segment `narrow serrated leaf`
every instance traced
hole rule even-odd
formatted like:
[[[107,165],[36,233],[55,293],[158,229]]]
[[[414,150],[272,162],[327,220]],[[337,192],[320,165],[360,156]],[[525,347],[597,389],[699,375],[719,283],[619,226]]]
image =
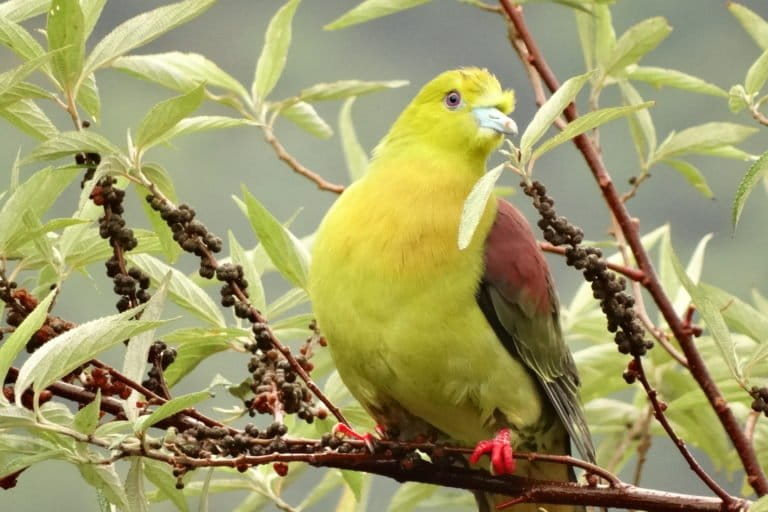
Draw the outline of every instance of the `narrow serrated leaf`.
[[[118,58],[112,63],[112,67],[177,91],[188,91],[203,81],[207,86],[219,87],[235,94],[244,99],[248,99],[248,93],[238,81],[212,61],[202,55],[194,53],[169,52],[160,54],[138,55],[131,55]]]
[[[281,115],[309,133],[323,139],[330,138],[333,134],[333,130],[324,119],[320,116],[312,105],[303,101],[293,103],[279,111]]]
[[[324,30],[335,30],[343,28],[393,14],[397,12],[422,5],[431,0],[365,0],[330,23],[324,26]]]
[[[755,185],[765,176],[768,171],[768,151],[766,151],[750,167],[742,179],[738,187],[732,206],[732,214],[731,218],[734,231],[737,226],[746,201]]]
[[[183,135],[187,135],[199,132],[210,131],[229,128],[245,126],[255,126],[253,122],[247,119],[224,116],[195,116],[185,118],[180,121],[161,136],[154,144],[168,143],[170,140]]]
[[[271,19],[265,33],[265,41],[256,65],[252,87],[252,100],[256,103],[265,101],[281,76],[285,66],[288,50],[290,46],[292,30],[291,29],[292,21],[300,0],[288,0],[276,13]]]
[[[49,8],[51,0],[10,0],[0,4],[0,18],[6,18],[13,22],[18,23],[27,19],[37,16],[46,12]]]
[[[84,36],[86,40],[93,30],[106,4],[107,0],[80,0],[81,7],[83,12],[84,22]]]
[[[78,91],[77,102],[91,117],[94,122],[99,122],[101,110],[101,106],[99,90],[95,79],[95,75],[92,74],[84,78]]]
[[[165,134],[199,107],[205,96],[204,84],[199,84],[198,86],[182,95],[163,101],[152,107],[142,120],[137,130],[135,144],[140,150],[144,150],[156,144],[163,139]]]
[[[617,41],[605,64],[604,75],[612,75],[623,71],[627,66],[636,62],[659,45],[670,33],[672,28],[664,17],[654,17],[642,21],[629,28]]]
[[[755,127],[727,122],[711,122],[694,126],[672,134],[658,148],[654,155],[654,160],[658,161],[670,157],[739,143],[759,130]]]
[[[188,512],[189,508],[185,497],[182,491],[176,488],[177,479],[171,475],[171,467],[165,464],[148,458],[144,460],[144,473],[147,478],[157,489],[161,495],[171,500],[176,507],[181,512]]]
[[[57,50],[30,59],[19,66],[11,69],[0,74],[0,98],[7,93],[12,92],[12,89],[19,84],[28,76],[36,70],[48,64],[55,55],[61,52],[61,50]]]
[[[533,146],[547,131],[557,118],[569,104],[573,101],[584,85],[592,75],[592,71],[584,74],[573,77],[565,81],[561,86],[538,110],[522,135],[520,141],[520,149],[524,156],[530,152]],[[524,157],[525,163],[527,163],[527,158]]]
[[[130,512],[148,512],[148,502],[144,486],[144,457],[131,457],[131,462],[125,482],[125,490]]]
[[[22,159],[21,164],[25,165],[36,162],[54,160],[84,152],[95,152],[101,154],[102,160],[107,156],[121,154],[121,150],[107,139],[93,131],[71,131],[60,133],[56,136],[41,143]]]
[[[399,487],[392,497],[386,510],[388,512],[410,512],[416,509],[424,501],[432,496],[440,487],[433,485],[415,482],[407,482],[399,486]]]
[[[80,471],[81,475],[90,485],[101,491],[108,500],[122,510],[130,510],[125,490],[114,467],[114,464],[95,464],[85,463],[77,466]]]
[[[98,389],[93,400],[75,414],[73,422],[73,428],[82,434],[89,435],[93,434],[98,426],[100,417],[101,395],[101,390]]]
[[[152,329],[162,324],[162,322],[152,322],[130,319],[143,309],[143,305],[120,314],[100,318],[80,325],[52,339],[31,355],[20,369],[16,384],[18,390],[25,390],[31,386],[37,394],[59,378],[65,375],[103,351],[141,332]],[[17,401],[22,400],[20,391],[17,395]]]
[[[224,327],[226,323],[218,306],[204,290],[183,273],[158,259],[147,254],[129,254],[128,259],[147,274],[155,284],[162,281],[169,272],[171,276],[168,286],[169,297],[172,301],[213,326]]]
[[[340,80],[335,82],[317,84],[303,90],[299,94],[298,99],[309,102],[322,101],[346,98],[379,91],[385,89],[399,88],[408,85],[409,81],[401,80],[378,81],[344,80]]]
[[[43,324],[46,320],[51,303],[57,294],[58,290],[52,290],[35,308],[13,332],[5,339],[0,347],[0,382],[5,382],[5,378],[9,369],[26,344],[32,336]],[[7,399],[0,393],[0,403],[7,403]]]
[[[80,77],[84,60],[85,46],[85,22],[81,6],[79,1],[65,0],[52,0],[48,15],[46,31],[50,51],[59,50],[52,58],[52,72],[67,95]]]
[[[200,15],[214,4],[216,0],[186,0],[177,3],[164,6],[141,14],[124,22],[108,34],[96,45],[84,64],[83,75],[87,76],[97,69],[108,65],[115,59],[142,45],[146,44],[176,27],[189,21]]]
[[[749,105],[746,91],[743,85],[737,84],[729,88],[728,105],[730,111],[735,114],[741,112]]]
[[[278,221],[247,189],[243,186],[243,206],[253,229],[270,258],[276,267],[291,283],[301,288],[306,288],[309,259],[309,254],[303,243]]]
[[[43,48],[25,28],[6,17],[0,15],[0,43],[6,46],[11,50],[24,59],[28,60],[39,57],[46,52]],[[8,4],[0,4],[1,7]]]
[[[631,134],[635,147],[637,153],[643,165],[646,163],[650,155],[655,151],[657,144],[657,139],[656,132],[652,117],[647,109],[636,111],[629,116],[628,120]],[[621,92],[623,103],[630,105],[637,105],[645,102],[639,93],[629,81],[621,79],[618,83]]]
[[[595,56],[597,65],[604,68],[609,58],[613,53],[616,43],[616,37],[612,19],[611,11],[608,5],[603,3],[599,3],[594,5],[593,9],[595,22]]]
[[[206,390],[179,396],[168,401],[156,409],[149,415],[140,417],[136,422],[134,428],[135,432],[142,432],[156,423],[165,419],[206,399],[211,398],[211,393]]]
[[[339,118],[339,129],[345,161],[350,178],[354,181],[362,177],[368,166],[368,156],[358,140],[355,130],[351,115],[352,106],[355,100],[355,96],[346,100],[340,109]]]
[[[746,75],[744,84],[747,95],[751,95],[760,91],[768,78],[768,49],[762,53],[750,67]]]
[[[473,237],[482,217],[487,210],[488,201],[499,178],[506,164],[501,164],[496,167],[482,176],[474,186],[464,203],[458,233],[458,248],[462,250],[466,249],[471,243]]]
[[[734,2],[729,2],[727,6],[728,8],[741,24],[745,30],[760,47],[764,50],[768,50],[768,22],[760,16],[748,8],[741,4]]]
[[[22,131],[35,138],[43,140],[55,137],[58,133],[57,128],[40,107],[32,99],[24,99],[4,107],[0,108],[0,115],[12,124]]]
[[[666,159],[661,162],[673,168],[685,178],[687,182],[706,198],[710,199],[714,199],[714,194],[708,184],[706,179],[698,168],[686,161],[675,159]]]
[[[737,381],[742,382],[743,378],[740,365],[736,353],[734,344],[730,332],[720,311],[709,297],[707,290],[695,284],[683,268],[673,249],[670,246],[669,255],[671,264],[678,278],[691,297],[699,312],[732,375]]]
[[[666,87],[670,87],[697,93],[711,95],[721,97],[727,97],[728,93],[719,87],[702,79],[677,70],[659,67],[643,66],[639,66],[627,73],[630,80],[643,81],[657,88]]]
[[[596,110],[580,116],[572,122],[567,124],[565,128],[559,133],[538,146],[533,153],[532,158],[536,159],[546,152],[551,150],[555,147],[583,133],[598,127],[611,121],[628,115],[639,110],[648,108],[654,105],[653,100],[639,104],[620,107],[613,107]]]

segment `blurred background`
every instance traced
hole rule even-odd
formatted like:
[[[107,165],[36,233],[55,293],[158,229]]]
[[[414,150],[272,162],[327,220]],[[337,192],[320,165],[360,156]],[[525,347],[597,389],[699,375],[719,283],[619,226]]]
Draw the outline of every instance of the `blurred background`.
[[[536,108],[525,74],[507,39],[505,26],[500,17],[455,1],[441,0],[380,20],[329,33],[321,28],[357,3],[343,0],[305,0],[297,10],[287,67],[271,98],[287,97],[312,84],[347,78],[372,80],[407,79],[411,86],[360,97],[354,104],[353,117],[361,143],[370,151],[420,86],[444,69],[462,66],[485,66],[496,74],[504,86],[517,89],[517,109],[513,116],[521,127],[528,123]],[[335,196],[316,187],[281,164],[256,128],[237,128],[181,138],[170,148],[156,149],[152,158],[166,166],[175,180],[179,197],[196,208],[201,219],[218,235],[231,229],[246,248],[255,243],[250,227],[230,197],[244,184],[282,221],[301,210],[291,228],[299,237],[313,233]],[[746,207],[738,232],[733,236],[730,226],[730,205],[747,163],[710,157],[690,157],[708,179],[716,199],[706,200],[670,168],[658,167],[629,206],[645,233],[669,221],[676,250],[684,260],[701,237],[714,232],[705,261],[703,279],[745,298],[753,287],[767,294],[766,192],[759,186]],[[611,7],[617,34],[646,17],[666,16],[675,30],[662,46],[644,58],[643,64],[673,68],[698,76],[723,88],[743,82],[745,72],[760,52],[726,8],[726,0],[623,0]],[[137,53],[155,53],[174,50],[200,53],[249,86],[268,20],[282,3],[275,0],[222,0],[201,17],[140,49]],[[588,239],[605,239],[609,225],[606,207],[581,157],[569,143],[542,158],[536,172],[558,202],[558,210],[584,229]],[[82,483],[74,466],[50,461],[23,473],[15,490],[0,491],[1,508],[23,512],[64,507],[69,510],[98,511],[94,491]],[[177,94],[110,69],[96,75],[102,97],[103,118],[94,128],[119,144],[154,103]],[[550,3],[533,3],[524,9],[530,28],[560,80],[584,71],[572,11]],[[657,90],[637,84],[644,98],[657,101],[652,113],[660,140],[670,131],[709,121],[732,121],[756,125],[746,112],[734,117],[724,99],[667,89]],[[281,119],[275,131],[288,150],[303,163],[332,182],[349,182],[338,138],[320,141]],[[78,276],[67,285],[57,307],[59,315],[77,322],[112,313],[111,284],[96,267],[90,276]],[[642,485],[686,492],[705,492],[668,442],[655,442]],[[639,171],[626,122],[616,121],[602,131],[601,140],[607,165],[620,189],[627,190],[627,179]],[[111,0],[91,38],[90,47],[124,19],[168,2],[152,0]],[[0,181],[6,182],[17,151],[28,152],[36,143],[7,124],[0,124]],[[200,389],[216,373],[245,375],[243,357],[218,356],[200,367],[181,388]],[[562,302],[567,303],[580,281],[579,275],[556,258],[551,261]],[[397,484],[378,481],[369,510],[383,510],[387,496]],[[53,216],[69,216],[74,209],[78,191],[73,189],[57,205]],[[230,510],[244,495],[232,493],[212,499],[211,510]],[[318,103],[319,113],[335,128],[340,102]],[[741,146],[754,154],[765,150],[767,128]],[[275,299],[286,287],[274,274],[265,281],[268,299]],[[146,224],[135,197],[125,216],[139,225]],[[748,7],[768,18],[768,1],[742,0]],[[17,65],[16,56],[0,48],[1,70]],[[529,218],[533,217],[527,198],[519,194],[511,198]],[[67,117],[46,108],[61,129],[70,129]],[[617,105],[617,94],[609,88],[603,96],[601,106]],[[191,272],[194,262],[182,257],[181,268]],[[741,479],[734,477],[730,487],[737,492]],[[202,111],[221,112],[209,104]],[[30,24],[38,27],[44,22],[40,17]],[[24,168],[23,179],[35,169]],[[517,184],[511,175],[506,184]]]

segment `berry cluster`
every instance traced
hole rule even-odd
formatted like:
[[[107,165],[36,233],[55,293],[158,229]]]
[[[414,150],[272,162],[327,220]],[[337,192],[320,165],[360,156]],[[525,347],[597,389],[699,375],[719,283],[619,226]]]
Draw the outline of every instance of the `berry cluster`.
[[[754,399],[750,407],[755,411],[764,413],[765,416],[768,417],[768,387],[757,388],[757,386],[753,386],[749,392],[750,396]]]
[[[538,210],[542,218],[538,223],[544,234],[544,239],[557,246],[568,245],[565,252],[566,263],[583,272],[584,277],[591,285],[595,299],[600,301],[601,308],[607,319],[609,331],[616,333],[614,338],[621,353],[642,356],[653,346],[652,342],[645,339],[643,328],[634,311],[634,298],[625,292],[626,284],[624,277],[617,277],[615,273],[609,270],[600,250],[596,248],[579,246],[583,239],[583,231],[569,222],[567,218],[557,215],[554,206],[554,200],[547,195],[546,188],[540,183],[535,181],[529,185],[522,184],[524,193],[533,198],[534,207]]]
[[[246,425],[244,431],[235,433],[224,427],[209,427],[202,425],[186,429],[177,436],[174,442],[175,447],[185,455],[196,458],[201,457],[219,456],[236,457],[242,455],[251,455],[256,456],[288,451],[287,443],[281,438],[287,433],[287,428],[283,423],[274,422],[262,431],[252,424]]]
[[[168,347],[164,342],[158,340],[151,345],[148,353],[147,362],[152,365],[148,373],[148,378],[144,379],[142,383],[143,386],[161,396],[166,395],[163,377],[163,371],[175,361],[177,354],[176,349],[172,347]]]
[[[48,316],[45,323],[35,333],[28,341],[26,345],[26,349],[28,353],[32,353],[48,341],[59,335],[74,328],[75,324],[54,316]]]
[[[84,389],[95,393],[99,389],[101,392],[102,396],[118,396],[125,401],[130,395],[132,390],[123,382],[113,378],[108,369],[99,367],[92,367],[90,371],[86,370],[80,374],[80,379],[83,385]]]
[[[26,389],[22,395],[21,402],[22,406],[31,410],[34,408],[34,394],[30,389]],[[15,390],[13,385],[9,384],[3,386],[2,392],[5,399],[12,403],[15,401]],[[38,402],[40,406],[53,398],[53,393],[48,389],[40,391]]]
[[[124,211],[123,202],[125,195],[125,190],[115,187],[116,179],[110,176],[105,176],[99,180],[92,190],[90,198],[95,204],[104,208],[104,215],[99,218],[99,232],[101,237],[108,240],[113,249],[113,255],[105,264],[108,276],[114,280],[114,292],[121,297],[116,304],[117,309],[121,312],[149,300],[150,295],[147,291],[150,284],[150,278],[135,266],[126,270],[123,254],[135,248],[138,242],[132,229],[127,227],[122,215]]]
[[[256,341],[247,345],[247,349],[253,354],[247,367],[253,379],[250,387],[255,397],[245,400],[244,404],[252,417],[257,413],[274,413],[279,410],[289,414],[294,414],[309,423],[313,422],[315,417],[323,420],[327,415],[327,410],[314,406],[312,394],[288,361],[280,357],[280,352],[272,347],[270,336],[265,324],[255,323],[253,329]],[[302,354],[295,358],[298,363],[307,373],[313,369],[312,363]]]
[[[38,299],[24,288],[19,288],[16,282],[0,279],[0,300],[8,306],[6,321],[10,327],[18,327],[24,320],[38,305]],[[74,324],[57,317],[49,315],[42,326],[30,337],[26,344],[27,353],[32,353],[48,341],[62,333],[73,328]],[[2,331],[0,331],[0,339],[2,339]]]
[[[243,266],[230,263],[225,263],[218,266],[215,271],[216,278],[220,281],[225,283],[220,290],[221,294],[221,304],[225,307],[233,307],[237,317],[247,319],[252,322],[258,321],[254,312],[249,304],[238,299],[237,290],[241,293],[243,297],[248,298],[248,294],[247,289],[248,283],[244,276]]]
[[[209,231],[205,225],[195,219],[196,212],[188,205],[182,204],[177,207],[162,198],[149,193],[145,198],[152,209],[157,211],[172,231],[174,239],[184,251],[194,254],[201,258],[200,276],[211,279],[216,272],[216,266],[208,256],[209,252],[214,253],[220,252],[222,248],[222,240]]]

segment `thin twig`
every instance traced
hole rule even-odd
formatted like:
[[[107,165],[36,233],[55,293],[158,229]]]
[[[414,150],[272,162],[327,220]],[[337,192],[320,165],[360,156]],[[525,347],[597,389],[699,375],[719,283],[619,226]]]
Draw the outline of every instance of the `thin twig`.
[[[300,163],[297,159],[287,152],[285,148],[276,137],[270,127],[265,126],[263,129],[265,139],[274,149],[277,157],[297,173],[307,178],[316,184],[319,189],[329,191],[337,194],[341,194],[345,187],[342,185],[332,183],[326,180]]]
[[[759,497],[768,493],[768,480],[759,464],[754,449],[745,436],[737,419],[727,402],[712,378],[689,332],[685,332],[680,319],[662,287],[647,253],[642,245],[639,232],[620,197],[598,152],[585,134],[581,134],[572,140],[582,154],[600,189],[608,206],[615,216],[639,267],[645,274],[644,286],[652,297],[681,347],[688,363],[690,372],[708,399],[736,450],[746,472],[748,481]],[[532,65],[537,69],[548,89],[553,93],[561,85],[545,60],[526,25],[521,8],[513,6],[509,0],[499,0],[510,21],[527,46],[532,59]],[[578,117],[575,106],[572,102],[565,110],[564,114],[570,123]]]
[[[648,451],[650,450],[652,442],[652,437],[650,434],[650,427],[654,412],[653,407],[649,406],[645,414],[641,417],[641,421],[639,425],[639,434],[640,440],[637,447],[637,452],[638,456],[632,481],[633,485],[638,486],[642,477],[642,473],[647,457]]]

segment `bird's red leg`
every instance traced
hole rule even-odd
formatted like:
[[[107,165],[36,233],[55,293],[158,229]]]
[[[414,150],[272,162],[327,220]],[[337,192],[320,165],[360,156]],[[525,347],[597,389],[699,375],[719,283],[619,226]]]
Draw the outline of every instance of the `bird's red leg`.
[[[344,437],[347,437],[363,441],[372,454],[375,450],[374,445],[375,437],[370,433],[360,434],[347,425],[342,423],[337,423],[332,429],[333,436],[340,434]],[[383,428],[378,425],[376,430],[380,432],[379,428]]]
[[[480,441],[476,446],[469,459],[472,464],[476,464],[483,455],[487,453],[490,454],[492,471],[495,475],[512,474],[515,472],[516,466],[510,441],[510,431],[507,427],[498,431],[493,439]]]

